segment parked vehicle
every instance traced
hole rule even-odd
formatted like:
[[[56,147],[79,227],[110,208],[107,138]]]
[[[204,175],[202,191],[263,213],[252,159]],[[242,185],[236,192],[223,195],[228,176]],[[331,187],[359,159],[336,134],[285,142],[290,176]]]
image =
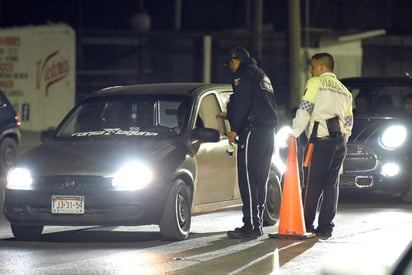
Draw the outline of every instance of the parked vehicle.
[[[16,159],[18,152],[18,147],[20,140],[21,136],[19,128],[20,122],[18,115],[12,106],[10,102],[4,93],[0,90],[0,176],[5,176],[6,172],[12,165]]]
[[[224,109],[232,90],[230,85],[189,83],[181,84],[170,84],[166,83],[113,87],[94,92],[73,108],[56,128],[42,133],[42,144],[25,153],[9,172],[4,197],[4,215],[10,221],[12,232],[17,240],[37,240],[46,225],[82,226],[87,225],[101,225],[105,226],[158,224],[163,238],[170,240],[183,240],[189,237],[192,215],[242,206],[237,181],[236,148],[229,145],[226,134],[230,129],[227,121],[216,119],[216,114]],[[270,173],[264,222],[267,226],[275,224],[279,215],[281,197],[280,172],[274,164]]]
[[[353,94],[354,119],[352,134],[348,141],[347,154],[343,164],[343,172],[340,178],[340,189],[347,191],[378,192],[401,197],[404,202],[412,203],[412,78],[404,77],[352,77],[341,80]],[[286,157],[287,149],[286,140],[291,130],[290,125],[292,121],[287,121],[279,130],[277,135],[281,156]],[[299,159],[302,159],[307,140],[304,134],[298,138],[298,147]],[[294,118],[294,111],[290,116]]]
[[[412,82],[412,78],[402,77],[354,77],[341,80],[353,94],[354,104],[354,127],[348,145],[348,152],[343,166],[344,170],[341,176],[341,189],[359,189],[377,192],[383,192],[401,197],[405,202],[412,203]],[[363,103],[359,103],[361,98]]]

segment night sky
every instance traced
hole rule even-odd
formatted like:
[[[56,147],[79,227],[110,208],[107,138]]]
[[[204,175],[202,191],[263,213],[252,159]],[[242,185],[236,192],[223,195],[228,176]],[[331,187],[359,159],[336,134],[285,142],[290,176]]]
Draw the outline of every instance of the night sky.
[[[64,22],[76,29],[130,30],[130,17],[137,12],[139,0],[123,0],[119,1],[107,0],[0,0],[0,26],[5,27],[27,25],[38,25],[50,22],[56,23]],[[324,28],[340,30],[349,29],[368,30],[385,28],[389,34],[412,34],[412,12],[409,6],[409,0],[301,0],[302,16],[302,26],[305,22],[304,15],[305,2],[310,2],[310,27],[315,28]],[[245,7],[247,0],[183,0],[182,17],[182,31],[203,31],[208,32],[245,27]],[[152,30],[173,30],[174,24],[174,0],[145,0],[145,8],[151,16],[152,22]],[[264,24],[270,26],[273,30],[282,31],[287,29],[288,0],[264,0]]]
[[[48,22],[65,22],[77,29],[81,27],[91,29],[126,30],[130,28],[129,20],[132,15],[138,11],[138,1],[134,0],[123,0],[119,1],[103,0],[2,0],[1,25],[4,26],[40,24],[44,24]],[[214,30],[235,27],[242,25],[243,15],[243,7],[237,6],[236,1],[214,0],[208,0],[204,1],[184,1],[182,13],[183,13],[182,26],[185,30]],[[152,18],[152,30],[169,30],[173,29],[174,23],[174,0],[145,0],[145,8]]]

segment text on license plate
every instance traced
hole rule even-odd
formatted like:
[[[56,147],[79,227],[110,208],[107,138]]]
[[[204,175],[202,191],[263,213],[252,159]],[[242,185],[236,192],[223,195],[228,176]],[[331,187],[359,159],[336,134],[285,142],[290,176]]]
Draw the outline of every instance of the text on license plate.
[[[54,214],[84,214],[84,196],[78,196],[56,195],[52,195],[51,200],[51,213]]]

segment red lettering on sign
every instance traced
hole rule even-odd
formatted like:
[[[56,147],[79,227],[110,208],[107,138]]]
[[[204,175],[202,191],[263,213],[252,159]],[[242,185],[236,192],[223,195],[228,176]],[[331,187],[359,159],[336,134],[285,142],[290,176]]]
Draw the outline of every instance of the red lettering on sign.
[[[0,63],[0,72],[12,72],[13,70],[13,63],[6,62],[8,63]]]
[[[0,88],[5,89],[9,89],[13,88],[13,81],[11,80],[3,80],[5,81],[0,81]]]
[[[0,43],[1,45],[12,46],[20,46],[20,37],[16,36],[3,36],[5,37],[0,37]]]
[[[36,83],[37,90],[38,88],[39,90],[41,85],[44,81],[45,85],[45,95],[48,96],[48,90],[50,86],[58,82],[66,77],[69,73],[69,64],[68,60],[63,57],[58,58],[59,51],[55,51],[46,57],[46,58],[43,62],[42,60],[37,62]]]

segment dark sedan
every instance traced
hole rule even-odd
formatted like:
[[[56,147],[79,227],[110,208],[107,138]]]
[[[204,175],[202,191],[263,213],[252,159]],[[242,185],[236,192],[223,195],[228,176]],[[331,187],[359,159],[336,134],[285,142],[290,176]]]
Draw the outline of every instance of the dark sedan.
[[[354,104],[354,124],[352,134],[349,140],[347,156],[345,160],[341,177],[341,189],[360,189],[377,192],[382,192],[402,197],[405,202],[412,203],[412,99],[412,79],[405,77],[354,77],[341,80],[353,94]]]
[[[229,145],[226,134],[229,130],[228,122],[216,118],[217,113],[224,110],[232,90],[230,85],[186,83],[176,84],[150,84],[108,88],[93,93],[72,109],[55,130],[45,131],[42,135],[43,143],[22,156],[8,174],[4,197],[4,214],[10,222],[15,239],[28,240],[38,239],[45,225],[65,225],[69,226],[102,225],[106,226],[158,224],[163,238],[170,240],[182,240],[189,237],[192,215],[241,206],[241,199],[237,184],[236,148]],[[273,165],[270,175],[264,221],[266,225],[274,225],[278,218],[281,198],[280,171]]]

